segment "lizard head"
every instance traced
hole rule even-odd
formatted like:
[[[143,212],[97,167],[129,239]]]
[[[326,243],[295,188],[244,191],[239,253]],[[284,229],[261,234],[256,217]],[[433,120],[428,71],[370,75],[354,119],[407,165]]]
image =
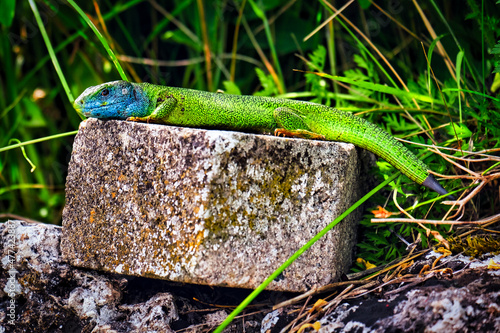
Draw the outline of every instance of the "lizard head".
[[[77,111],[87,117],[108,119],[106,118],[125,119],[132,116],[141,116],[147,102],[142,100],[143,94],[140,87],[129,82],[125,81],[114,81],[87,88],[74,102],[74,106]]]

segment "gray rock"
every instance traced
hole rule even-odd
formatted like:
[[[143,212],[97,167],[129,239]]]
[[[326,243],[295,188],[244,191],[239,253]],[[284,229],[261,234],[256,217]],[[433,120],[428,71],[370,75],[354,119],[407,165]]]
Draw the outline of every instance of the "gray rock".
[[[73,268],[62,261],[60,250],[61,227],[42,224],[34,224],[18,221],[0,223],[0,294],[0,332],[118,332],[129,332],[137,330],[152,332],[172,332],[168,324],[178,319],[177,309],[170,294],[160,292],[150,300],[133,304],[123,304],[122,297],[127,280]]]
[[[407,282],[386,286],[393,289],[391,293],[381,287],[376,294],[372,293],[362,298],[351,299],[341,304],[331,313],[320,319],[321,327],[318,333],[345,333],[364,332],[368,333],[403,332],[424,332],[428,333],[447,332],[500,332],[500,281],[498,271],[486,268],[491,257],[494,262],[498,262],[500,255],[495,257],[491,254],[484,254],[485,259],[471,261],[460,255],[442,259],[441,267],[452,267],[459,268],[453,273],[446,276],[435,275],[429,278],[422,277],[419,284]],[[415,265],[417,274],[424,264],[429,263],[421,259]],[[442,253],[439,253],[430,263]]]
[[[72,265],[115,273],[158,278],[181,282],[236,287],[255,288],[285,260],[361,196],[366,178],[361,176],[362,167],[357,149],[350,144],[294,139],[225,131],[214,131],[118,121],[103,121],[91,119],[83,123],[75,140],[66,186],[66,204],[63,214],[63,235],[61,248],[63,255]],[[362,211],[358,210],[337,226],[286,270],[283,275],[268,287],[273,290],[304,291],[313,285],[322,286],[334,281],[349,268],[355,239],[356,223]]]
[[[248,291],[225,288],[212,288],[196,285],[181,285],[163,280],[120,276],[75,268],[62,261],[60,250],[61,228],[53,225],[33,224],[17,221],[0,223],[0,332],[171,332],[180,330],[184,332],[205,332],[213,330],[227,315],[231,309],[222,309],[213,305],[236,305],[248,295]],[[498,271],[486,268],[490,259],[498,264],[500,256],[486,256],[482,259],[461,263],[454,259],[443,265],[453,267],[454,275],[423,277],[418,285],[411,281],[386,285],[365,296],[346,300],[331,312],[317,319],[322,323],[321,332],[500,332],[500,282]],[[266,292],[257,302],[261,307],[251,309],[242,317],[234,320],[225,332],[279,332],[300,314],[304,304],[300,304],[271,312],[269,302],[278,301],[283,295],[278,292]],[[424,264],[432,263],[435,258],[416,262],[414,268],[410,268],[408,273],[416,276]]]
[[[176,306],[174,302],[174,297],[169,293],[158,293],[146,302],[141,304],[127,305],[123,305],[119,308],[127,310],[131,315],[129,316],[131,324],[134,328],[149,332],[154,331],[161,332],[165,331],[166,326],[179,319]]]

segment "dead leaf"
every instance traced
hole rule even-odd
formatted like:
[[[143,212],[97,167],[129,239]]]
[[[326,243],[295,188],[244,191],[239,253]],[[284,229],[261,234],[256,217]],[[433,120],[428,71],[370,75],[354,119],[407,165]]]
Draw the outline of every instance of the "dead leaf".
[[[430,231],[433,237],[443,244],[447,249],[450,249],[450,246],[448,241],[437,231]]]
[[[322,307],[328,304],[328,302],[322,299],[318,299],[313,306],[309,311],[311,313],[318,311],[318,312],[323,310]]]
[[[487,267],[488,269],[492,269],[496,270],[500,269],[500,264],[495,263],[492,258],[491,260],[490,258],[490,260]]]
[[[377,267],[376,265],[372,264],[368,261],[365,260],[361,258],[357,258],[356,261],[361,264],[365,267],[365,271],[366,270]]]
[[[378,206],[377,210],[373,210],[372,212],[376,218],[387,218],[391,216],[396,214],[397,216],[397,213],[393,213],[387,210],[381,206]]]
[[[321,323],[318,321],[317,320],[314,324],[310,324],[310,323],[302,325],[298,331],[298,333],[302,333],[306,328],[312,328],[317,331],[321,328]]]

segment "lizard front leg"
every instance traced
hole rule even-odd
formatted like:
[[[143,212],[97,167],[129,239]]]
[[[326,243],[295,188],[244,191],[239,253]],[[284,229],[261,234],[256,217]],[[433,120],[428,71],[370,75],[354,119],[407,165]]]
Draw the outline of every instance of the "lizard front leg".
[[[294,137],[299,138],[310,139],[325,140],[325,137],[322,135],[311,131],[304,121],[305,116],[301,115],[301,112],[287,107],[281,107],[276,109],[275,108],[273,115],[275,120],[279,127],[274,131],[274,136]]]
[[[157,97],[154,110],[148,116],[140,117],[130,117],[125,120],[130,121],[153,123],[166,123],[166,120],[171,112],[177,104],[176,98],[172,95],[168,95],[164,97]]]

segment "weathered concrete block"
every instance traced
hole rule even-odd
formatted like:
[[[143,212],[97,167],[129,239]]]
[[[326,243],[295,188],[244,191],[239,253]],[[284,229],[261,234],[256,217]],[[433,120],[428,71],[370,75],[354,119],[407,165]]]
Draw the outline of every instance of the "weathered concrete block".
[[[319,231],[360,197],[362,179],[358,151],[350,144],[282,138],[225,131],[204,130],[118,121],[103,121],[91,119],[83,123],[75,140],[66,186],[66,204],[63,214],[63,233],[61,248],[63,255],[72,265],[116,273],[160,278],[180,282],[250,288],[255,288],[286,259]],[[284,272],[283,276],[268,287],[274,290],[304,291],[313,285],[325,285],[337,279],[350,265],[357,221],[361,212],[357,211],[339,224]]]

